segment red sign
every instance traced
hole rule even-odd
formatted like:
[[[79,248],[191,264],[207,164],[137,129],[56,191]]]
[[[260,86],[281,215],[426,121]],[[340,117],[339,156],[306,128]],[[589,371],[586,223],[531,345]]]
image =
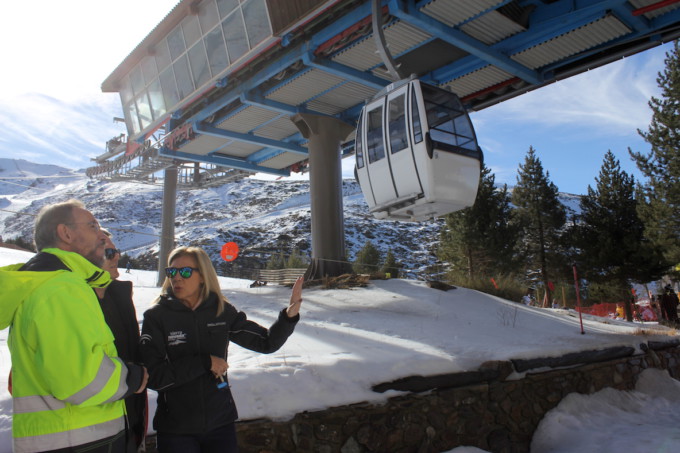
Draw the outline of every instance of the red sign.
[[[221,256],[223,260],[228,261],[232,261],[236,259],[238,255],[239,251],[238,245],[234,242],[228,242],[223,245],[221,251]]]

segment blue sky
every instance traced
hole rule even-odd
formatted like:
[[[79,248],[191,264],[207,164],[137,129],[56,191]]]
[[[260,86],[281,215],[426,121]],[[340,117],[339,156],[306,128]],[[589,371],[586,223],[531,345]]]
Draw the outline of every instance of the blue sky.
[[[103,152],[106,140],[125,131],[121,125],[113,122],[113,117],[122,115],[118,94],[102,93],[99,85],[176,4],[177,0],[119,0],[113,8],[104,3],[85,0],[69,0],[68,4],[46,0],[31,2],[10,2],[2,7],[6,17],[17,18],[6,22],[0,28],[0,39],[9,45],[3,49],[4,61],[12,62],[0,75],[0,121],[4,127],[0,139],[0,157],[25,159],[33,162],[54,164],[75,169],[91,166],[90,159]],[[497,183],[515,184],[517,171],[531,145],[560,191],[581,194],[594,184],[605,153],[610,150],[617,156],[623,169],[639,178],[639,174],[628,155],[628,146],[637,151],[646,151],[650,148],[637,133],[637,129],[647,130],[651,116],[647,101],[661,92],[655,80],[664,67],[664,56],[673,44],[667,44],[523,95],[471,115],[487,164],[495,174]],[[343,176],[352,177],[352,159],[343,161]]]

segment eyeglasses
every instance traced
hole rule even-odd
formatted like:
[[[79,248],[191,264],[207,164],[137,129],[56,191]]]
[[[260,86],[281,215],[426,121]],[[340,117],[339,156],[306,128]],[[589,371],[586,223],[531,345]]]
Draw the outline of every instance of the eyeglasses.
[[[118,249],[112,248],[106,248],[104,252],[105,252],[105,258],[108,260],[110,260],[114,258],[117,254],[120,255],[121,253],[122,252]]]
[[[65,224],[68,225],[73,225],[84,224],[90,226],[94,231],[98,232],[102,229],[101,228],[100,224],[95,220],[87,222],[70,222]]]
[[[182,278],[187,279],[191,277],[194,271],[199,271],[199,268],[185,267],[180,268],[172,267],[167,267],[165,270],[166,276],[169,278],[174,278],[179,271],[179,274]]]

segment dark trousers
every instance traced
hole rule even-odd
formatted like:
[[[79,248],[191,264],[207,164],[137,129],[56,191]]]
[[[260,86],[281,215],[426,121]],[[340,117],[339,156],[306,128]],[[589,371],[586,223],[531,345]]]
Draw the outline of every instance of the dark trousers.
[[[233,423],[203,434],[189,435],[183,435],[168,433],[157,433],[157,448],[159,453],[238,453],[237,440],[235,426]]]
[[[125,431],[122,431],[111,437],[78,446],[48,451],[43,453],[126,453],[126,438]]]

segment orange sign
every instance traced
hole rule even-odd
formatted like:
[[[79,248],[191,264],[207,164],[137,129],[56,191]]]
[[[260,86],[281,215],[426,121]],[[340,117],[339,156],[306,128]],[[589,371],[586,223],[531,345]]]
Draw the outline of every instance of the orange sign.
[[[238,245],[234,242],[228,242],[223,245],[221,251],[221,256],[223,260],[228,261],[232,261],[236,259],[238,255],[239,251]]]

